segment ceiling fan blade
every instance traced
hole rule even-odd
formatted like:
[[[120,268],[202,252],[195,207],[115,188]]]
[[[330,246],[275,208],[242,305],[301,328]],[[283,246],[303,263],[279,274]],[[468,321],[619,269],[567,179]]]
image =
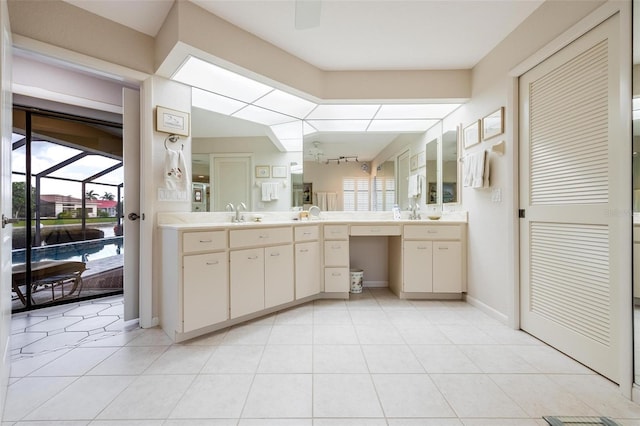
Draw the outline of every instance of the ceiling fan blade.
[[[299,30],[314,28],[320,25],[321,5],[321,0],[295,0],[295,28]]]

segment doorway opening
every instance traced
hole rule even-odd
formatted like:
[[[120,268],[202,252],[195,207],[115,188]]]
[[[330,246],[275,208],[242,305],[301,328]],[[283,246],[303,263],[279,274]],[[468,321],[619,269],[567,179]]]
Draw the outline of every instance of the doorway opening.
[[[14,105],[12,145],[12,215],[20,221],[13,225],[12,270],[12,313],[60,304],[123,293],[124,238],[123,215],[124,181],[122,124],[113,122]]]

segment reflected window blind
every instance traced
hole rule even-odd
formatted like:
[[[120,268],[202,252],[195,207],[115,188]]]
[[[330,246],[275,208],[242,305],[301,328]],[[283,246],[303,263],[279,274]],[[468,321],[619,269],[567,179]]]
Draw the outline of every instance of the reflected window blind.
[[[362,178],[358,177],[343,178],[343,211],[365,211],[369,210],[369,178],[367,177]]]

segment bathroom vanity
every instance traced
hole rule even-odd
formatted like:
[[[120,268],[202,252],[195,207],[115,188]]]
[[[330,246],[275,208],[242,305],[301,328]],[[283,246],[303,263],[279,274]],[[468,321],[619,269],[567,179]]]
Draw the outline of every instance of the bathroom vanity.
[[[174,341],[179,342],[283,309],[320,298],[350,298],[349,241],[351,236],[374,236],[388,238],[389,289],[401,299],[460,299],[466,290],[466,215],[436,220],[341,220],[249,222],[243,223],[192,223],[167,220],[160,221],[162,256],[161,326]]]

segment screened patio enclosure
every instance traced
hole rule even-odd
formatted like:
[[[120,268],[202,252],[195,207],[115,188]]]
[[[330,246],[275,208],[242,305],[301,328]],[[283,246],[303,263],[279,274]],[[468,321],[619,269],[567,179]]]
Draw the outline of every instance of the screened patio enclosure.
[[[13,114],[14,131],[12,137],[12,214],[19,222],[13,225],[12,275],[12,304],[14,312],[34,309],[54,304],[121,293],[123,281],[124,228],[122,220],[122,203],[124,192],[121,124],[15,106]]]

